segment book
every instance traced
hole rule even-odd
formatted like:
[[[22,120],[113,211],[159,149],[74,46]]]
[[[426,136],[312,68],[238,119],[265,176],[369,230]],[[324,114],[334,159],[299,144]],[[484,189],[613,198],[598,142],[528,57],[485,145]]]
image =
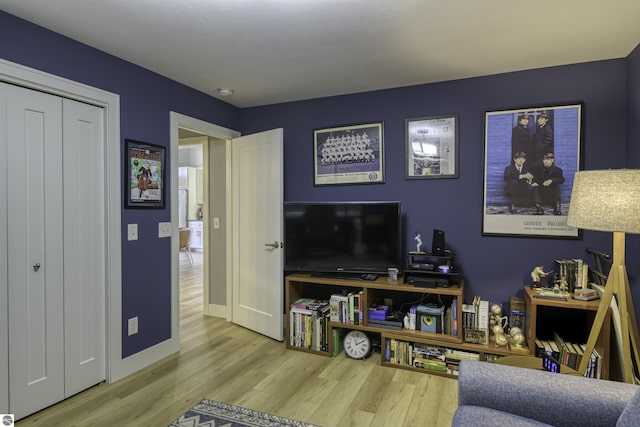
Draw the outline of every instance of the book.
[[[452,320],[451,334],[454,336],[458,337],[458,299],[454,298],[452,302],[451,308]]]
[[[311,298],[299,298],[299,299],[292,303],[291,303],[290,307],[293,308],[297,308],[306,309],[308,305],[317,302],[318,300]]]
[[[341,353],[344,349],[343,347],[344,329],[336,328],[332,330],[332,356],[336,356]]]

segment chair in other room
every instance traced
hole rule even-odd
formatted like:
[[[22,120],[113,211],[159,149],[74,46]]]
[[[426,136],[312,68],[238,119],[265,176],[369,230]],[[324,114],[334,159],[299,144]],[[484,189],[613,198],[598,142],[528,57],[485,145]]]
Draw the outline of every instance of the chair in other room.
[[[191,267],[193,263],[193,260],[189,245],[191,234],[191,228],[179,228],[179,251],[186,253]]]

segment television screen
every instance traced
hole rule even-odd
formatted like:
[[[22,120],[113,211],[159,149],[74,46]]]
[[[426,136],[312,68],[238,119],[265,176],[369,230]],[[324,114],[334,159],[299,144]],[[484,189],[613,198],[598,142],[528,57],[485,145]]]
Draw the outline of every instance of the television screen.
[[[294,202],[284,203],[285,269],[289,271],[331,273],[371,273],[386,274],[389,267],[402,268],[401,210],[399,202],[318,202],[314,203]]]

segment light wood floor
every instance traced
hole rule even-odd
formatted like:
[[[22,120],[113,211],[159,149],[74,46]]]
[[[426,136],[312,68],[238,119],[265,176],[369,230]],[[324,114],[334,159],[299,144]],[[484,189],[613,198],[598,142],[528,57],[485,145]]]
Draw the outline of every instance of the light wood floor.
[[[180,352],[116,383],[99,385],[16,423],[19,427],[36,426],[146,426],[165,426],[203,398],[220,401],[324,426],[449,426],[457,404],[457,380],[380,366],[380,355],[376,353],[366,361],[351,360],[342,355],[331,358],[285,349],[284,343],[278,342],[218,318],[204,317],[202,313],[201,254],[196,254],[195,266],[189,267],[185,254],[181,254],[181,339]]]

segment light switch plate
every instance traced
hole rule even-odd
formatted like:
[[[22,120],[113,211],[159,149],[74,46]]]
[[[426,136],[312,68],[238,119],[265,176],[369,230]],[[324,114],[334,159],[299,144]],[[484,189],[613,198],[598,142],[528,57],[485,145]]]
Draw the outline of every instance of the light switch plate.
[[[138,224],[128,224],[128,239],[129,241],[138,240]]]
[[[220,218],[218,217],[214,217],[213,220],[213,228],[215,229],[219,229],[220,227]]]
[[[161,238],[171,237],[171,223],[169,222],[160,222],[159,224],[158,233],[158,237]]]

